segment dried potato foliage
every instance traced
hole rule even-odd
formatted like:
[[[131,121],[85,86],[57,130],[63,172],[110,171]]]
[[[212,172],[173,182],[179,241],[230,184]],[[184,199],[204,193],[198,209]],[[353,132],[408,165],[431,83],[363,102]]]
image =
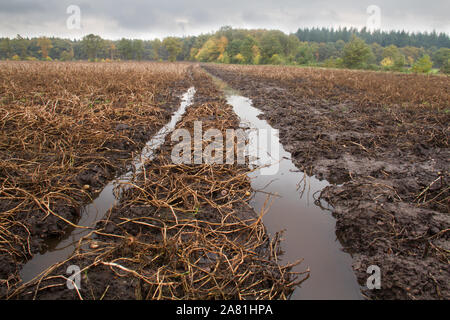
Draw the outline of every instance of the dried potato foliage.
[[[50,268],[45,275],[17,289],[10,297],[45,299],[63,298],[74,299],[287,299],[297,285],[310,275],[306,271],[300,278],[290,271],[293,265],[280,266],[277,257],[280,252],[278,235],[270,240],[260,218],[248,205],[251,192],[247,165],[194,164],[176,165],[171,161],[171,150],[176,142],[171,142],[170,134],[154,160],[146,163],[142,172],[122,190],[120,203],[112,209],[91,236],[81,241],[75,254],[67,261]],[[193,75],[197,91],[194,105],[190,107],[177,127],[187,129],[193,134],[193,121],[202,120],[204,129],[217,128],[224,134],[226,129],[238,128],[239,120],[206,75],[195,67]],[[82,285],[80,290],[67,290],[65,274],[66,267],[73,264],[82,267]]]
[[[256,89],[262,85],[261,80],[265,82],[264,88],[282,92],[286,90],[299,96],[316,100],[324,99],[324,102],[352,102],[362,107],[381,107],[393,105],[429,108],[438,108],[442,110],[448,109],[450,97],[448,76],[442,76],[380,72],[314,68],[303,68],[284,66],[249,66],[227,65],[202,65],[209,71],[220,70],[221,74],[232,82],[234,76],[236,82],[242,80],[241,76],[245,76],[246,83],[240,83],[240,89],[255,87]]]
[[[450,78],[445,76],[432,76],[294,67],[203,65],[204,68],[253,100],[253,104],[264,112],[263,116],[274,127],[280,130],[280,138],[286,150],[291,152],[294,163],[302,170],[336,184],[325,189],[320,196],[334,206],[333,212],[337,219],[337,233],[347,250],[353,254],[355,271],[361,284],[365,286],[367,266],[380,265],[382,272],[382,290],[363,292],[371,299],[450,299],[450,266],[449,262],[450,244],[450,165],[449,132],[450,116]]]
[[[46,248],[42,239],[61,236],[68,225],[77,221],[81,204],[89,201],[115,174],[124,169],[131,159],[134,152],[138,152],[149,138],[154,133],[170,118],[170,114],[179,103],[178,95],[188,87],[187,77],[189,66],[177,64],[139,63],[107,63],[103,64],[83,63],[0,62],[0,275],[0,288],[2,292],[17,280],[17,272],[22,262],[28,259],[37,251]]]

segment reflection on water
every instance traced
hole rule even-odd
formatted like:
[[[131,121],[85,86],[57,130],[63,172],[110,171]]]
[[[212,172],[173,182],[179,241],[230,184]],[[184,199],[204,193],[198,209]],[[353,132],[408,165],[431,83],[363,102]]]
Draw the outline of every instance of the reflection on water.
[[[82,209],[81,219],[78,223],[79,226],[88,227],[94,227],[97,221],[101,220],[107,212],[115,203],[119,195],[116,194],[118,190],[117,186],[128,183],[135,172],[137,172],[146,161],[154,159],[154,152],[164,143],[166,135],[171,132],[184,114],[187,107],[191,104],[196,90],[192,86],[183,96],[179,109],[173,114],[169,123],[159,130],[146,145],[143,149],[140,155],[133,160],[132,169],[107,185],[93,202]],[[91,229],[72,229],[68,230],[64,238],[60,239],[56,239],[48,242],[49,249],[44,253],[34,255],[23,267],[20,274],[23,281],[29,281],[54,264],[61,262],[68,258],[73,253],[78,242],[82,237],[88,235]]]
[[[253,189],[264,192],[256,192],[250,204],[259,213],[262,209],[267,197],[267,193],[276,194],[268,212],[264,217],[264,225],[272,235],[281,230],[285,230],[282,246],[284,253],[280,258],[285,263],[304,258],[304,262],[295,268],[294,271],[304,271],[308,266],[311,271],[311,277],[294,292],[292,299],[361,299],[360,289],[351,267],[351,257],[342,251],[342,247],[335,235],[335,220],[328,211],[315,204],[314,198],[328,183],[303,174],[292,163],[290,153],[286,152],[279,142],[278,136],[272,135],[270,139],[271,148],[278,147],[279,171],[274,175],[261,175],[258,170],[250,174]],[[84,208],[78,225],[93,227],[116,202],[115,190],[118,184],[127,182],[145,161],[153,158],[153,153],[164,141],[167,134],[171,132],[184,113],[186,108],[190,105],[195,92],[194,88],[190,88],[184,95],[180,108],[173,116],[170,122],[164,127],[149,141],[139,157],[134,160],[133,169],[106,186],[95,200]],[[29,281],[50,266],[67,258],[73,253],[76,244],[80,238],[88,234],[90,230],[82,229],[72,229],[64,238],[49,242],[49,251],[35,255],[22,269],[21,276],[24,281]],[[228,103],[232,105],[236,114],[241,118],[241,127],[272,130],[271,126],[264,120],[258,118],[260,111],[251,105],[251,100],[234,93],[229,92],[227,97]]]
[[[342,251],[342,247],[335,235],[335,220],[328,211],[315,204],[314,195],[318,196],[319,192],[329,184],[325,181],[320,181],[299,171],[291,161],[291,154],[285,151],[277,135],[271,135],[270,146],[279,148],[279,169],[277,175],[261,175],[259,170],[251,173],[252,189],[264,192],[256,192],[250,204],[258,213],[262,210],[268,194],[277,194],[272,198],[273,202],[268,212],[263,218],[264,224],[272,236],[280,230],[284,230],[282,246],[284,253],[280,258],[284,263],[293,262],[299,259],[304,259],[303,263],[296,267],[293,271],[303,271],[307,268],[311,269],[310,278],[301,285],[293,294],[292,299],[362,299],[359,286],[351,267],[352,260],[349,254]],[[266,121],[258,118],[260,111],[252,106],[250,99],[240,96],[233,92],[228,92],[227,100],[241,120],[241,126],[246,128],[267,129],[273,129]],[[327,207],[325,202],[321,207]]]

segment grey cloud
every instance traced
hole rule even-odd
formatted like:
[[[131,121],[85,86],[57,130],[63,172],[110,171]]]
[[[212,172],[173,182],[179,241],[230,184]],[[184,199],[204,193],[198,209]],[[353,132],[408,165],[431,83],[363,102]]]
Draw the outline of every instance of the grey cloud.
[[[179,0],[152,0],[148,1],[132,0],[125,1],[111,0],[88,1],[84,0],[18,0],[0,0],[0,36],[5,35],[19,34],[32,36],[42,34],[60,36],[79,37],[87,33],[102,32],[102,36],[117,38],[122,37],[149,37],[169,35],[197,34],[203,32],[210,32],[228,24],[238,27],[245,26],[279,29],[289,33],[300,27],[325,26],[350,26],[363,27],[367,18],[366,8],[373,3],[381,8],[383,29],[405,29],[413,32],[422,29],[450,32],[450,26],[447,14],[450,10],[450,2],[446,0],[423,1],[415,0],[392,1],[388,0],[337,1],[325,0],[308,1],[298,0],[280,0],[276,1],[262,0],[233,1],[227,0],[212,1],[202,0],[183,1]],[[71,3],[81,7],[83,30],[77,34],[72,33],[65,29],[66,9]]]
[[[0,1],[0,13],[7,14],[20,14],[34,12],[38,11],[42,11],[45,9],[45,5],[41,3],[28,1],[22,1],[24,0],[20,1]]]

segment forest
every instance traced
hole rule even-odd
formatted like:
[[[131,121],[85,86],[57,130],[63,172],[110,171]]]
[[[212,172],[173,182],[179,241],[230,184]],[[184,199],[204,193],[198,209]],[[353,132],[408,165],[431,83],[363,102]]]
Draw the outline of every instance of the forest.
[[[377,31],[371,32],[365,29],[347,28],[330,29],[326,28],[303,28],[292,34],[286,34],[281,31],[260,29],[253,30],[237,29],[226,26],[216,32],[197,36],[169,37],[162,39],[147,40],[133,39],[107,40],[91,33],[78,40],[42,37],[26,38],[18,35],[14,38],[0,38],[0,60],[56,60],[60,61],[83,60],[108,62],[114,60],[185,61],[214,62],[214,63],[259,65],[263,64],[278,65],[296,65],[325,67],[412,72],[420,73],[439,72],[450,74],[450,38],[447,34],[434,32],[412,33],[401,31]]]

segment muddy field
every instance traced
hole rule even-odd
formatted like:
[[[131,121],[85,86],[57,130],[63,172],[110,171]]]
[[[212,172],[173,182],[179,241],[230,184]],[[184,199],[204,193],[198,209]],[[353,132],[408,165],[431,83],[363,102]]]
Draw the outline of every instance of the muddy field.
[[[449,237],[450,217],[449,163],[450,81],[448,77],[433,77],[384,73],[280,67],[249,67],[205,65],[206,70],[253,100],[253,105],[264,112],[263,118],[280,131],[280,140],[293,157],[298,168],[321,179],[325,179],[334,184],[323,191],[320,196],[334,207],[333,214],[337,219],[336,233],[346,250],[353,255],[353,268],[358,277],[360,284],[364,286],[368,277],[367,268],[372,265],[380,266],[382,276],[381,290],[363,290],[366,296],[373,299],[450,299]]]
[[[145,143],[169,118],[179,101],[179,94],[188,88],[188,66],[182,65],[137,64],[133,63],[95,65],[84,63],[49,64],[45,63],[1,63],[0,65],[0,212],[0,295],[4,295],[6,291],[20,281],[18,274],[22,264],[37,252],[46,251],[46,241],[63,236],[68,228],[75,226],[80,214],[80,207],[91,200],[114,175],[123,170],[132,158],[132,154],[142,148]]]
[[[75,252],[27,283],[21,277],[22,266],[76,229],[85,206],[92,202],[110,181],[130,169],[130,165],[153,135],[166,124],[182,102],[181,96],[190,88],[195,88],[193,101],[176,127],[193,131],[194,121],[202,121],[204,129],[215,128],[222,132],[239,127],[239,119],[208,72],[252,100],[254,106],[265,113],[261,116],[280,132],[280,141],[300,171],[332,183],[319,194],[321,199],[332,205],[333,216],[337,219],[336,236],[353,258],[353,269],[362,288],[366,285],[367,267],[378,265],[382,271],[381,290],[362,290],[369,299],[450,299],[449,237],[450,217],[449,161],[450,79],[444,77],[282,67],[264,67],[155,63],[7,63],[0,64],[0,297],[4,299],[287,299],[310,275],[300,262],[280,263],[282,234],[269,235],[263,223],[263,216],[248,205],[253,194],[247,165],[227,164],[174,164],[170,157],[175,143],[168,136],[155,154],[125,184],[117,187],[117,202],[93,228],[74,245]],[[70,265],[81,268],[81,286],[68,291],[67,281]],[[302,269],[301,273],[292,273],[293,266]]]
[[[5,279],[2,288],[4,298],[17,299],[287,299],[295,287],[308,277],[308,273],[296,274],[290,272],[292,265],[281,266],[276,259],[280,253],[278,236],[271,239],[267,235],[261,219],[247,203],[252,191],[246,174],[250,171],[246,165],[173,165],[170,157],[173,144],[168,138],[157,154],[155,159],[145,164],[140,173],[128,183],[129,188],[123,190],[119,201],[96,226],[90,234],[80,240],[73,255],[66,260],[54,265],[33,280],[23,284],[19,279]],[[171,113],[179,103],[176,94],[188,84],[196,89],[194,102],[178,126],[192,130],[193,121],[202,120],[205,127],[219,128],[223,131],[238,126],[239,121],[205,72],[199,66],[178,66],[177,75],[187,81],[174,88],[165,105],[158,108],[158,112]],[[72,264],[82,269],[82,288],[75,290],[67,290],[67,270]],[[160,73],[165,73],[155,65],[150,65],[146,71],[155,69]],[[10,212],[10,217],[17,217],[18,211]],[[20,265],[10,263],[9,266],[19,269]],[[153,104],[142,109],[156,109]],[[164,78],[174,75],[158,74]],[[177,84],[176,79],[172,79],[172,86]],[[161,83],[157,83],[155,87],[161,88]],[[169,73],[171,65],[166,65]],[[161,127],[154,123],[153,128]],[[168,120],[161,116],[159,120]],[[34,240],[34,234],[28,238]]]

